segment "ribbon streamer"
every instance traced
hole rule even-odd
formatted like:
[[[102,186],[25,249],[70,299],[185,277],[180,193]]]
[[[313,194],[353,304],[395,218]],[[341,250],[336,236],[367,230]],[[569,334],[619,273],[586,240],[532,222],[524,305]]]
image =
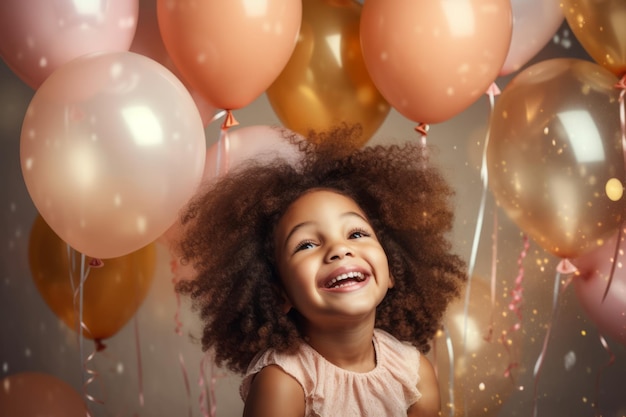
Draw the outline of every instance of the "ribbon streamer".
[[[599,404],[599,395],[600,381],[602,373],[611,366],[615,362],[616,356],[611,350],[607,342],[602,334],[598,334],[600,342],[605,350],[609,354],[609,359],[607,363],[598,371],[596,378],[595,391],[595,395],[594,408],[596,408],[596,416],[601,416]]]
[[[215,364],[208,351],[203,357],[200,364],[200,374],[198,382],[200,389],[200,394],[199,399],[200,407],[203,417],[216,417],[217,405],[217,400],[215,390],[218,379],[224,377],[224,374],[217,374],[215,368]],[[207,378],[206,369],[208,363],[210,367],[209,374],[210,378]],[[208,411],[205,406],[205,402],[208,406]]]
[[[570,273],[572,270],[570,262],[564,259],[559,264],[556,269],[555,279],[553,289],[552,308],[550,320],[547,325],[547,328],[540,354],[535,364],[533,371],[534,382],[533,401],[533,416],[537,417],[538,405],[537,391],[539,378],[546,352],[552,328],[556,320],[558,307],[558,300],[560,292],[564,291],[571,282],[571,276],[563,285],[561,291],[559,289],[561,281],[561,277],[564,272]]]
[[[85,254],[80,254],[79,275],[79,283],[76,287],[74,280],[74,271],[76,263],[76,256],[77,252],[68,245],[66,245],[69,264],[69,277],[73,293],[73,299],[74,313],[77,318],[77,331],[82,371],[83,396],[90,401],[102,405],[103,401],[100,400],[88,393],[88,386],[96,380],[98,376],[97,372],[88,366],[94,358],[96,352],[101,350],[105,347],[101,342],[96,340],[96,348],[88,355],[85,354],[84,337],[85,332],[91,334],[90,330],[83,320],[83,316],[84,284],[90,272],[90,264],[87,264]],[[86,409],[86,417],[92,417],[87,404]]]

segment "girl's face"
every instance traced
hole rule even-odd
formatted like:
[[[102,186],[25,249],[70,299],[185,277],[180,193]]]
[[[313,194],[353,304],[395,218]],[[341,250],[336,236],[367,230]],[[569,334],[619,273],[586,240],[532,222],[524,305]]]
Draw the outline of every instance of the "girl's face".
[[[278,270],[289,302],[310,324],[329,325],[328,318],[349,320],[374,317],[376,307],[393,285],[389,272],[387,257],[364,213],[352,199],[331,190],[313,190],[299,197],[288,209],[277,225],[275,240]]]

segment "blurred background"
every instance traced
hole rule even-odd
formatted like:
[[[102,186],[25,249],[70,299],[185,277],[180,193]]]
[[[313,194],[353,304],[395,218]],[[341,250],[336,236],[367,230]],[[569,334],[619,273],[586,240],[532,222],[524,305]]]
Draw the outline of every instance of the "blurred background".
[[[78,339],[72,315],[62,308],[70,271],[80,276],[80,255],[72,254],[42,219],[26,187],[20,160],[20,142],[23,120],[36,90],[27,84],[3,61],[0,65],[0,182],[2,191],[0,225],[0,335],[0,378],[4,378],[0,405],[18,401],[7,388],[9,379],[30,373],[53,377],[50,381],[32,379],[32,385],[25,384],[19,402],[37,402],[37,382],[44,387],[71,388],[57,394],[68,403],[81,396],[93,416],[238,416],[244,408],[238,393],[239,377],[213,367],[198,343],[199,322],[186,299],[178,299],[173,288],[177,265],[162,237],[116,263],[105,258],[103,268],[92,268],[85,280],[85,292],[93,280],[93,290],[84,299],[85,315],[93,314],[92,332],[97,327],[103,336],[97,345],[91,338]],[[455,251],[469,261],[476,252],[470,294],[451,307],[444,331],[435,339],[429,357],[437,365],[444,404],[443,415],[500,416],[625,416],[626,337],[607,334],[583,307],[571,281],[581,277],[556,271],[562,259],[540,246],[509,218],[490,192],[485,194],[481,175],[482,157],[492,111],[489,95],[485,94],[446,120],[430,123],[426,141],[434,147],[430,159],[440,166],[456,191],[456,218],[452,238]],[[239,125],[228,128],[235,136],[238,129],[286,125],[295,130],[320,104],[289,102],[289,82],[276,82],[270,89],[232,112]],[[359,112],[367,120],[364,144],[387,144],[423,140],[416,123],[380,98],[374,113]],[[576,58],[592,62],[565,20],[560,20],[553,34],[522,67],[494,79],[501,91],[524,69],[553,58]],[[216,110],[208,104],[203,130],[206,147],[215,154],[222,130],[223,117],[209,122]],[[610,312],[623,324],[626,310],[625,280],[621,277],[620,264],[613,281],[618,306]],[[341,112],[346,104],[335,102],[328,111]],[[326,24],[330,32],[350,22],[345,18],[334,26]],[[140,14],[155,10],[141,2]],[[313,9],[309,0],[303,2],[303,13]],[[464,331],[468,334],[467,346],[459,343]],[[482,223],[482,231],[475,240],[476,225]],[[352,7],[359,12],[362,5],[350,1]]]

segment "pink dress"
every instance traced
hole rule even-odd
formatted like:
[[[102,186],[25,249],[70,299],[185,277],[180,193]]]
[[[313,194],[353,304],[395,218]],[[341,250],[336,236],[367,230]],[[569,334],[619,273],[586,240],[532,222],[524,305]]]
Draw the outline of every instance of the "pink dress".
[[[308,344],[302,343],[297,352],[293,354],[279,353],[273,350],[267,351],[253,360],[245,375],[240,388],[241,397],[245,401],[254,375],[267,365],[277,365],[299,382],[305,393],[305,417],[357,416],[394,417],[407,416],[407,409],[420,398],[421,394],[416,387],[419,380],[419,352],[414,346],[399,341],[388,333],[375,328],[373,340],[377,361],[374,369],[364,373],[345,370],[331,363],[324,358]]]

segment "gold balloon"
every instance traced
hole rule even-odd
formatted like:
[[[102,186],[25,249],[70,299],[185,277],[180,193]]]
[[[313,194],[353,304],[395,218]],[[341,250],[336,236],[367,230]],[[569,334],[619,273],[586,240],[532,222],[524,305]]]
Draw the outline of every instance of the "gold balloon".
[[[623,220],[624,198],[615,188],[623,188],[624,176],[624,152],[622,148],[619,109],[619,92],[614,86],[618,80],[612,73],[596,63],[577,59],[556,58],[537,63],[516,76],[505,88],[496,101],[491,119],[487,159],[490,187],[499,204],[516,224],[544,249],[561,258],[574,258],[594,248],[617,230]]]
[[[352,143],[356,148],[364,145],[382,124],[390,111],[390,106],[375,87],[367,72],[361,52],[359,26],[362,6],[353,0],[304,0],[302,22],[298,41],[292,56],[280,75],[266,91],[268,99],[274,111],[283,124],[290,129],[307,137],[311,131],[319,132],[327,131],[344,123],[349,125],[360,124],[363,132]]]
[[[595,61],[619,77],[626,75],[626,2],[622,0],[562,0],[561,4],[568,24],[579,42]]]
[[[84,336],[95,341],[101,347],[101,342],[117,333],[133,316],[147,295],[156,267],[156,245],[152,243],[125,256],[103,260],[103,266],[90,269],[83,286],[83,308],[82,321],[88,330],[83,330]],[[80,283],[80,253],[74,252],[76,259],[71,259],[66,243],[60,239],[39,214],[33,223],[29,243],[29,264],[33,280],[41,296],[54,313],[58,317],[71,329],[78,331],[79,312],[78,307],[79,297],[77,293]]]
[[[489,284],[485,281],[475,277],[472,281],[468,307],[466,316],[465,296],[454,301],[449,307],[444,318],[444,331],[438,332],[434,344],[443,415],[450,415],[449,411],[454,411],[454,416],[495,416],[511,394],[514,388],[514,379],[504,374],[514,367],[519,355],[518,337],[511,332],[515,324],[516,316],[503,306],[502,295],[496,296],[492,303]],[[450,358],[446,342],[451,342],[453,363],[453,381],[450,381]]]

